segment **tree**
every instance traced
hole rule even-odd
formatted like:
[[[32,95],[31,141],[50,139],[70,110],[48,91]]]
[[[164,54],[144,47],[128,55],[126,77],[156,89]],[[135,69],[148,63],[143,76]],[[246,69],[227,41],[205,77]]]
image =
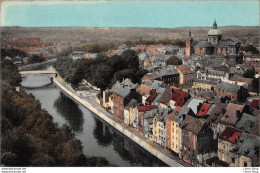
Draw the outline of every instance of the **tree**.
[[[38,63],[44,61],[44,58],[40,55],[41,56],[37,55],[31,55],[33,56],[29,57],[29,63]]]
[[[112,56],[108,58],[107,57],[106,65],[110,66],[114,71],[114,72],[118,72],[117,71],[125,69],[126,65],[127,65],[125,61],[126,60],[122,58],[124,57],[118,55],[114,55]]]
[[[112,81],[111,86],[115,83],[117,82],[115,81],[120,81],[120,83],[123,79],[127,78],[132,79],[135,75],[131,69],[123,69],[125,70],[118,71],[115,73]]]
[[[2,81],[7,81],[7,83],[8,83],[12,86],[20,86],[21,81],[22,83],[22,78],[16,66],[11,62],[7,61],[3,61],[2,64]]]
[[[113,69],[111,67],[104,64],[100,64],[95,70],[92,76],[92,83],[96,86],[102,90],[104,90],[108,87],[111,82],[113,75]]]
[[[172,57],[168,57],[170,58],[166,60],[166,64],[167,66],[170,65],[181,65],[182,64],[182,60],[178,58],[175,56],[170,56]]]
[[[248,69],[245,73],[244,71],[243,77],[248,78],[254,78],[255,73],[255,69],[254,68],[250,68],[252,69]]]
[[[124,60],[125,60],[126,66],[128,68],[133,70],[134,71],[138,71],[140,67],[138,66],[140,66],[139,63],[139,59],[134,50],[128,50],[124,51],[121,55]]]
[[[247,44],[249,45],[242,46],[240,50],[242,51],[249,52],[253,54],[259,54],[259,52],[256,48],[256,47],[251,44]]]

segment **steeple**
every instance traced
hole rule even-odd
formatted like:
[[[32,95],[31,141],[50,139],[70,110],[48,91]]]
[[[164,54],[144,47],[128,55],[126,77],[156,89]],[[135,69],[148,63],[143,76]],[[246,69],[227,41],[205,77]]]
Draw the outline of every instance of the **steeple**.
[[[217,25],[216,20],[215,18],[213,25],[213,29],[217,29]]]
[[[191,34],[191,29],[189,29],[189,33],[188,31],[186,41],[186,46],[185,53],[186,57],[190,57],[190,56],[192,52],[192,48],[193,50],[192,46],[193,40]]]
[[[191,29],[189,29],[188,36],[191,37]]]

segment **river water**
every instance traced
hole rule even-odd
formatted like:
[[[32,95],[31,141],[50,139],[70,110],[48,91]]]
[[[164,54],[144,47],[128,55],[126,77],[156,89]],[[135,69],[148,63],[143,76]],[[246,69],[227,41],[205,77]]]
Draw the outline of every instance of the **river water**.
[[[67,124],[70,126],[75,134],[75,137],[81,141],[85,155],[90,156],[99,156],[104,157],[112,163],[116,165],[125,167],[128,166],[166,166],[165,164],[135,143],[95,115],[90,111],[86,108],[81,105],[62,92],[59,88],[53,84],[44,88],[32,89],[26,89],[25,91],[34,95],[35,98],[40,101],[43,109],[47,110],[49,114],[53,116],[53,121],[60,126]],[[46,80],[50,80],[44,75],[29,75],[23,78],[23,83],[26,83],[27,86],[35,86],[35,83],[45,83]]]

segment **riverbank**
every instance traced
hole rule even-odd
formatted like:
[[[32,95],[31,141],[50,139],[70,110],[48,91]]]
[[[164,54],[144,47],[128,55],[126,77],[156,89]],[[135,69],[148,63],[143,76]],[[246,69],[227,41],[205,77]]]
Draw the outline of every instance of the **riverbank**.
[[[174,167],[190,166],[190,165],[181,160],[176,156],[172,154],[169,150],[163,148],[158,145],[147,139],[137,131],[134,129],[115,119],[112,115],[107,112],[99,105],[95,102],[95,93],[87,91],[86,90],[88,96],[86,97],[79,96],[74,92],[65,86],[59,78],[54,78],[54,82],[57,86],[71,97],[97,115],[99,117],[116,129],[130,139],[139,145],[153,155],[168,165]]]
[[[30,64],[23,66],[19,67],[18,69],[19,71],[23,71],[32,70],[30,69],[38,66],[43,65],[57,61],[56,60],[56,58],[49,60],[38,63]]]

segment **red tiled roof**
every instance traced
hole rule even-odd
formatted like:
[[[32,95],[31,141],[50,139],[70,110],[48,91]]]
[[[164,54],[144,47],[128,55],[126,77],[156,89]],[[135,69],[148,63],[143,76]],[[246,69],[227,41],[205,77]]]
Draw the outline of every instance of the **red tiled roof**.
[[[232,127],[227,127],[220,135],[218,138],[222,140],[228,141],[229,142],[233,144],[237,144],[237,143],[239,139],[242,134],[242,132]]]
[[[159,93],[155,92],[151,94],[146,100],[147,103],[150,104],[151,104],[151,103],[155,98],[158,94]]]
[[[148,105],[146,106],[138,106],[137,108],[139,112],[148,111],[154,108],[158,108],[157,107],[156,105]]]
[[[259,107],[259,99],[253,99],[252,103],[251,103],[250,107],[255,108]]]
[[[196,115],[196,116],[201,117],[205,116],[207,112],[211,106],[211,104],[205,103],[204,103],[199,111]]]
[[[171,98],[172,101],[173,99],[176,103],[175,104],[175,106],[183,106],[185,103],[185,99],[189,97],[189,93],[184,92],[179,90],[176,90],[173,94]]]

